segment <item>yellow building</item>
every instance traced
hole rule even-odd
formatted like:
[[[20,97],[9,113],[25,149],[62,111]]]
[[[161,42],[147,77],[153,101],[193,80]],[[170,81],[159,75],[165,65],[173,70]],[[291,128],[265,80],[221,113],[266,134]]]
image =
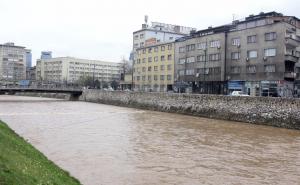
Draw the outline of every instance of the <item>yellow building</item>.
[[[134,90],[139,91],[143,91],[164,92],[172,90],[174,82],[174,42],[167,43],[160,43],[152,45],[137,49],[137,54],[135,62],[134,60],[133,76],[134,86]]]

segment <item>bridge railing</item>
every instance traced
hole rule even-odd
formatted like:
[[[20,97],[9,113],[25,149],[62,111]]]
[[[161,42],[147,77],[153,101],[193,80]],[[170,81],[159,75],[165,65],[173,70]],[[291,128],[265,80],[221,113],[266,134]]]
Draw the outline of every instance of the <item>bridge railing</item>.
[[[47,86],[0,86],[0,89],[4,89],[5,91],[5,89],[16,90],[24,89],[24,90],[28,89],[26,90],[50,90],[55,91],[53,90],[64,91],[81,91],[84,89],[81,87],[63,87]]]

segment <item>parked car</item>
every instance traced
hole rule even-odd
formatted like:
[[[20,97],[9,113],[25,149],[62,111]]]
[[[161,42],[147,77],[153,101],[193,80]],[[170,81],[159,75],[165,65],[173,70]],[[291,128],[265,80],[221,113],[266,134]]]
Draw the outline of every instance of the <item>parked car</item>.
[[[229,95],[234,96],[248,96],[250,95],[243,93],[245,92],[239,91],[234,91]]]

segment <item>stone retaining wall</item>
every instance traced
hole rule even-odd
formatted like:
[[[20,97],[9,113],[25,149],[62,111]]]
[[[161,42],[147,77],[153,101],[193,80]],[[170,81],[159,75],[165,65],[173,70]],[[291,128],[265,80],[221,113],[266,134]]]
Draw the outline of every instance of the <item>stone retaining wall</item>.
[[[84,101],[131,107],[167,112],[179,113],[211,118],[237,121],[274,126],[279,127],[295,129],[300,129],[300,99],[275,98],[265,97],[238,97],[230,96],[208,95],[181,94],[165,93],[150,93],[109,91],[91,90],[90,89],[84,91],[80,99]]]

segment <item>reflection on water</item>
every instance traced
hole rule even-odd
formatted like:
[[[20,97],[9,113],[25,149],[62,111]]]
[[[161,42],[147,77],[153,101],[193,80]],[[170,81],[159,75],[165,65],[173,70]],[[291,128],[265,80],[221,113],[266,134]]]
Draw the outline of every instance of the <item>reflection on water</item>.
[[[300,184],[300,131],[291,130],[209,119],[173,114],[148,111],[97,104],[82,102],[72,102],[39,98],[0,96],[0,118],[18,133],[27,139],[50,159],[76,177],[84,184],[96,185],[141,184],[235,184]]]

